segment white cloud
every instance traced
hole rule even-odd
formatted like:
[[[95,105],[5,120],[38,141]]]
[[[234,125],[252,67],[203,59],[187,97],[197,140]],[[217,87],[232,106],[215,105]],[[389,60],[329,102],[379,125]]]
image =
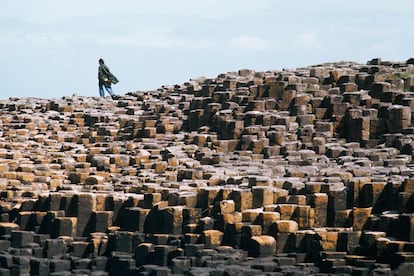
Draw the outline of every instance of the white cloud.
[[[176,36],[166,33],[156,33],[158,34],[141,32],[141,33],[114,34],[93,36],[91,35],[86,37],[94,37],[93,39],[99,44],[103,46],[110,46],[133,47],[163,48],[175,48],[198,49],[205,49],[213,47],[213,45],[210,41],[192,39]]]
[[[304,47],[309,48],[320,48],[322,45],[321,41],[319,40],[315,34],[311,33],[301,33],[294,36],[292,42],[295,47],[302,48]]]
[[[164,30],[148,30],[146,31],[135,32],[120,34],[111,33],[107,34],[85,33],[80,32],[74,33],[39,32],[0,31],[0,42],[2,46],[15,47],[22,46],[36,48],[65,48],[71,43],[85,43],[103,46],[132,47],[159,48],[174,48],[197,49],[206,49],[214,47],[214,43],[207,40],[177,36],[171,32]]]
[[[191,17],[214,18],[232,17],[243,15],[250,15],[266,11],[267,7],[272,4],[272,0],[261,0],[260,5],[254,0],[229,0],[225,1],[219,0],[202,0],[195,2],[192,0],[157,0],[147,1],[125,0],[115,2],[112,0],[77,0],[65,1],[47,0],[25,1],[24,5],[20,1],[10,0],[2,0],[0,3],[0,17],[19,18],[37,23],[50,23],[57,20],[78,18],[79,17],[110,16],[128,15],[137,16],[145,15]]]
[[[24,40],[26,41],[31,45],[35,47],[45,47],[58,48],[62,48],[66,47],[71,36],[70,34],[58,33],[35,33],[33,34],[26,34]]]
[[[379,53],[384,55],[385,54],[383,53],[388,54],[395,52],[399,52],[395,49],[397,48],[398,49],[397,45],[391,41],[389,40],[385,40],[381,42],[378,42],[370,46],[370,52],[374,54],[375,54]]]
[[[24,38],[22,35],[18,35],[18,33],[14,32],[0,32],[0,44],[2,44],[4,46],[13,46],[22,45],[24,42]]]
[[[269,45],[269,41],[260,37],[247,35],[240,35],[229,40],[228,43],[230,47],[242,50],[251,51],[260,51],[265,50],[267,49]]]
[[[7,32],[0,32],[0,40],[1,44],[6,45],[13,47],[18,46],[27,46],[39,48],[62,48],[66,47],[72,35],[65,33],[58,33],[48,32],[40,33],[36,32],[34,33],[5,31]]]

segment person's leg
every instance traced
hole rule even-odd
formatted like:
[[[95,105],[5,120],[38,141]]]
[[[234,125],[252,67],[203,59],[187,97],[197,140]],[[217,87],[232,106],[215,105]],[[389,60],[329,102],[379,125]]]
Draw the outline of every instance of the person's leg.
[[[100,97],[104,97],[105,92],[104,91],[103,85],[99,85],[99,91]]]
[[[107,90],[109,94],[109,95],[113,96],[114,94],[114,92],[112,92],[112,87],[109,85],[105,85],[106,92]]]
[[[107,91],[110,95],[111,97],[115,96],[112,90],[111,86],[105,86],[105,87]]]

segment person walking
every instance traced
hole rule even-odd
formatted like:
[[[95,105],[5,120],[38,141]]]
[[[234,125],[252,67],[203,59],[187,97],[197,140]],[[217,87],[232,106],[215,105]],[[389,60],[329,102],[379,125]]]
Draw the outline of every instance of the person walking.
[[[111,84],[115,84],[119,82],[117,78],[112,74],[102,58],[100,58],[98,62],[99,62],[98,72],[99,90],[100,97],[104,97],[105,96],[104,87],[108,93],[113,99],[117,98],[117,97],[113,92],[111,85]]]

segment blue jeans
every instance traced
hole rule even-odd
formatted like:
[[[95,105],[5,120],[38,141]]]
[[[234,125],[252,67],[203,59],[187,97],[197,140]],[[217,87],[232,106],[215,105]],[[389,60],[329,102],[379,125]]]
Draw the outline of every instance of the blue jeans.
[[[112,96],[114,96],[114,94],[110,85],[100,84],[99,85],[99,93],[101,97],[104,97],[105,95],[104,88],[105,86],[106,91]]]

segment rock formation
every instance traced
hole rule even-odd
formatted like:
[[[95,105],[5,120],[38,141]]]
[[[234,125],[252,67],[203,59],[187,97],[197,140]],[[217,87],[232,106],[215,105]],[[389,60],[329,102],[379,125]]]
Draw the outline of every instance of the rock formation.
[[[77,96],[58,99],[14,98],[0,100],[0,275],[313,275],[317,274],[368,275],[409,275],[414,268],[414,169],[412,160],[414,152],[414,58],[403,62],[393,62],[374,59],[365,64],[343,62],[324,64],[304,68],[257,72],[247,69],[218,75],[215,79],[200,77],[180,85],[166,86],[154,91],[126,93],[117,100]]]

